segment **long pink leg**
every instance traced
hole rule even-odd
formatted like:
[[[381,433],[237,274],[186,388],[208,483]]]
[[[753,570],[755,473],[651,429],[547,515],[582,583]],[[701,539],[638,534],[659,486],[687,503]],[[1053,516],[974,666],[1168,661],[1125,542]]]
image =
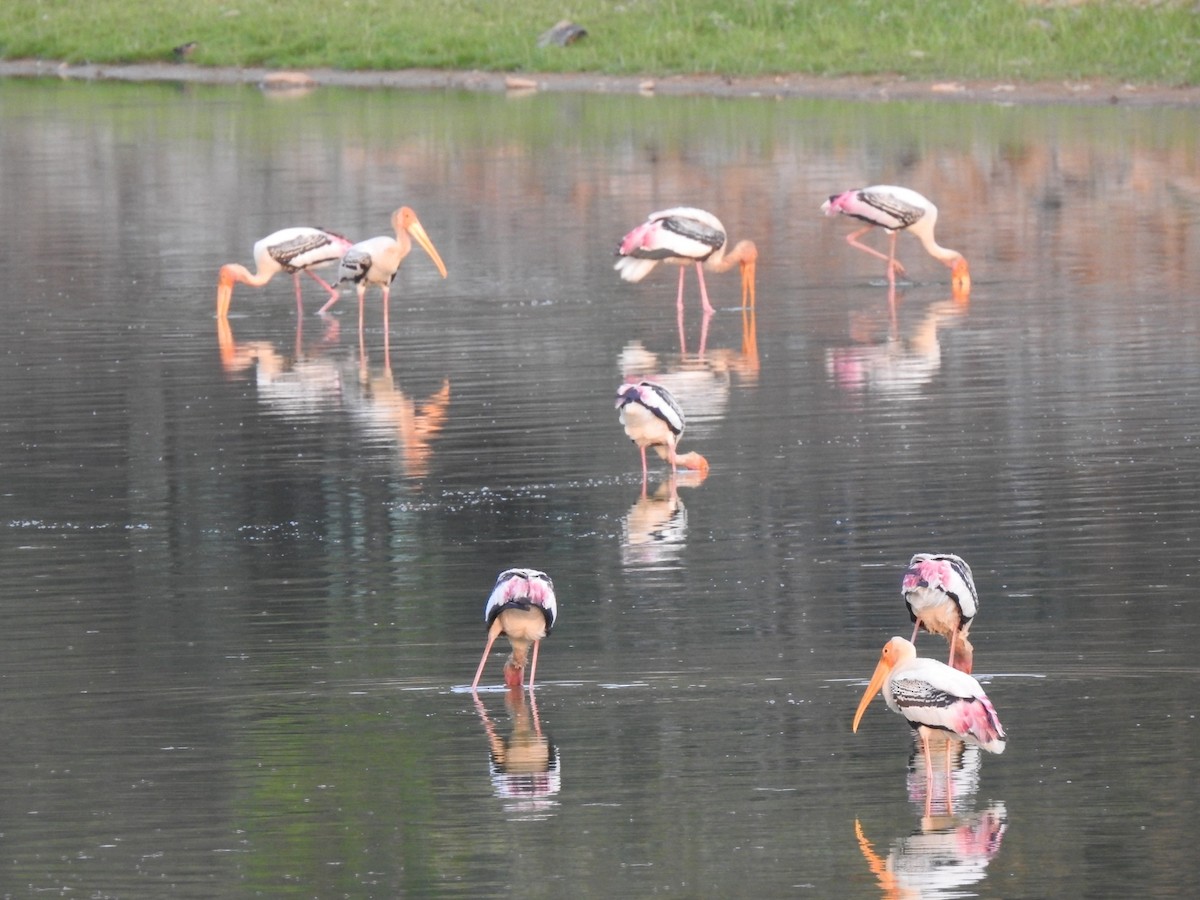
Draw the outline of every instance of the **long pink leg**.
[[[475,690],[481,677],[489,654],[496,638],[499,634],[499,629],[494,627],[489,632],[484,651],[472,684],[472,690]]]
[[[953,796],[952,773],[952,767],[953,751],[957,742],[947,738],[946,747],[946,768],[945,772],[946,792],[946,812],[948,816],[953,814],[952,802]]]
[[[858,238],[870,231],[875,226],[867,226],[852,233],[846,237],[847,242],[852,246],[875,257],[885,261],[889,261],[888,256],[879,251],[860,242]]]
[[[922,742],[925,763],[926,779],[926,790],[925,817],[931,816],[932,803],[933,781],[933,770],[928,735],[924,729],[920,729],[920,734]]]
[[[324,314],[332,306],[340,300],[340,294],[337,288],[330,285],[318,276],[310,272],[308,273],[323,286],[328,291],[329,295],[327,302],[318,310],[318,314]]]
[[[846,239],[850,245],[888,263],[889,282],[894,283],[894,273],[905,274],[905,268],[893,257],[897,232],[890,232],[891,254],[887,255],[873,248],[859,242],[858,238],[876,226],[867,226],[848,235]]]
[[[902,275],[905,273],[904,267],[895,259],[895,248],[897,237],[897,232],[893,231],[889,233],[888,280],[889,278],[889,284],[894,286],[897,272]]]
[[[535,733],[538,738],[542,738],[542,733],[538,711],[537,709],[535,696],[531,692],[529,699],[530,710],[534,727]]]
[[[533,689],[538,656],[538,650],[540,646],[540,641],[535,641],[533,644],[533,649],[528,686],[531,693]]]
[[[685,280],[686,266],[681,266],[678,286],[677,299],[677,308],[682,322],[683,307],[684,285]]]
[[[712,312],[705,312],[702,317],[702,324],[700,341],[698,353],[698,358],[703,358],[706,350],[706,344],[709,326],[712,316]]]
[[[364,327],[364,312],[366,285],[364,282],[360,282],[357,287],[357,291],[359,302],[359,330],[360,338],[363,333]]]
[[[685,330],[684,311],[681,304],[677,310],[677,325],[679,334],[680,346],[680,351],[681,355],[686,354],[686,343]]]
[[[390,298],[390,285],[383,285],[383,308],[384,330],[384,345],[385,364],[390,368],[390,327],[389,320]]]
[[[700,287],[703,311],[707,314],[712,314],[714,310],[707,295],[706,286],[701,263],[695,263]]]
[[[888,289],[889,319],[892,334],[896,335],[898,331],[898,324],[896,306],[896,287],[894,279],[889,280]]]
[[[335,287],[332,286],[319,276],[309,270],[304,270],[308,275],[325,289],[329,296],[327,302],[318,310],[318,314],[325,312],[340,299],[340,295]]]
[[[302,292],[299,272],[293,272],[293,279],[294,283],[297,307],[297,314],[301,316],[303,315],[302,299]]]
[[[921,622],[919,618],[915,621],[913,633],[910,642],[915,644],[916,639],[920,628]]]

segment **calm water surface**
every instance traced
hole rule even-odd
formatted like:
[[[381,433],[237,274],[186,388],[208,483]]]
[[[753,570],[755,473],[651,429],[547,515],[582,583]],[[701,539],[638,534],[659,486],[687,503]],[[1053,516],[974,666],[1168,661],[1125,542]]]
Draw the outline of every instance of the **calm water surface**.
[[[0,892],[5,896],[456,896],[905,897],[1190,896],[1197,878],[1198,552],[1193,530],[1200,505],[1200,130],[1191,111],[603,97],[323,91],[285,102],[242,88],[0,82],[0,209],[4,209],[0,421],[4,753],[0,754]],[[981,597],[975,665],[1011,736],[1003,757],[949,749],[954,808],[923,816],[924,777],[903,722],[877,701],[854,736],[849,721],[884,640],[910,628],[897,587],[915,550],[955,550],[971,562]],[[236,291],[227,328],[214,321],[216,269],[282,225],[317,223],[360,238],[384,232],[401,202],[414,206],[450,270],[445,282],[418,249],[397,278],[386,343],[374,291],[360,342],[353,292],[323,321],[312,282],[298,322],[288,279]],[[708,279],[718,309],[704,337],[692,281],[681,335],[674,311],[674,271],[629,286],[611,270],[616,241],[651,210],[683,203],[708,207],[761,248],[757,315],[739,310],[735,275]],[[824,195],[868,181],[909,184],[938,200],[941,241],[969,256],[975,284],[967,301],[950,296],[947,272],[902,236],[909,277],[890,308],[880,265],[843,242],[850,225],[818,215]],[[541,654],[536,705],[498,690],[500,658],[493,659],[477,700],[467,689],[484,640],[481,608],[497,571],[532,564],[554,576],[562,618]],[[623,378],[651,375],[672,386],[691,415],[685,446],[709,457],[711,474],[670,484],[658,465],[643,497],[637,455],[619,429],[611,397]],[[945,794],[944,747],[933,787]]]

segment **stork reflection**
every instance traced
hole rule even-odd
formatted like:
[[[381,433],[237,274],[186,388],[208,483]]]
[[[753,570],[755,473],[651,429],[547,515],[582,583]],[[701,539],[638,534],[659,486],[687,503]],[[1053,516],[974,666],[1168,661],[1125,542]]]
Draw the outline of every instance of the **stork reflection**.
[[[927,784],[927,775],[924,757],[919,738],[914,737],[906,778],[906,787],[909,801],[928,816],[933,807],[928,805],[935,796],[945,798],[944,810],[947,814],[968,810],[979,788],[982,763],[982,751],[978,746],[970,745],[943,732],[930,735],[929,746],[931,760],[932,784]]]
[[[327,348],[336,343],[338,331],[336,320],[323,317],[327,319],[323,337],[313,349],[304,350],[302,327],[298,318],[293,353],[289,356],[270,341],[262,340],[239,342],[235,340],[229,320],[221,317],[217,322],[218,349],[223,370],[231,376],[253,371],[260,401],[266,409],[286,417],[310,417],[323,408],[340,403],[344,385],[341,366],[335,357],[324,354]]]
[[[434,439],[441,433],[447,421],[451,395],[451,385],[448,378],[444,378],[439,389],[422,399],[415,399],[401,388],[387,360],[380,366],[371,368],[364,353],[360,358],[357,381],[358,391],[348,395],[348,404],[365,434],[383,438],[397,447],[401,469],[407,477],[422,478],[429,474]]]
[[[687,512],[678,495],[677,485],[679,481],[699,483],[704,479],[700,472],[688,472],[659,485],[649,496],[645,491],[624,516],[622,534],[622,562],[625,567],[648,567],[662,564],[677,558],[686,544],[688,525]]]
[[[1002,802],[993,802],[985,810],[952,815],[922,818],[918,829],[911,834],[893,841],[886,858],[881,857],[868,839],[860,822],[855,820],[855,832],[860,849],[886,899],[913,898],[961,897],[971,895],[967,888],[984,880],[989,864],[999,851],[1007,825],[1006,807]]]
[[[452,389],[448,378],[443,378],[438,388],[422,399],[402,390],[386,356],[379,365],[372,365],[362,350],[355,360],[352,351],[338,350],[338,320],[322,316],[326,323],[321,338],[306,348],[301,324],[297,323],[294,349],[290,355],[268,340],[236,341],[228,318],[217,321],[218,348],[222,367],[228,376],[254,375],[259,402],[270,412],[292,419],[311,419],[331,409],[348,409],[354,422],[368,438],[380,438],[397,450],[397,461],[404,475],[415,478],[427,477],[433,452],[433,443],[447,422]]]
[[[504,703],[511,720],[507,738],[501,735],[478,694],[473,694],[474,704],[485,730],[489,747],[489,770],[495,796],[506,801],[505,809],[526,818],[546,818],[559,803],[554,799],[561,789],[560,757],[558,749],[542,731],[535,698],[531,692],[527,698],[520,686],[505,691]]]
[[[931,381],[942,366],[940,330],[963,321],[968,311],[968,294],[962,293],[945,300],[930,304],[921,319],[901,333],[893,305],[885,338],[880,342],[873,342],[877,326],[869,317],[860,318],[852,324],[851,337],[857,343],[847,346],[826,349],[826,373],[835,386],[854,393],[874,391],[893,396],[902,397],[915,395],[920,388]]]

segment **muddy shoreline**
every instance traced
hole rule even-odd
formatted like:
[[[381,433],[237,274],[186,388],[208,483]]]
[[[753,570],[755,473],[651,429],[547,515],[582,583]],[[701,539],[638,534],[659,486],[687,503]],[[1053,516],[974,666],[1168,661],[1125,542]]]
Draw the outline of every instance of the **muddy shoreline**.
[[[984,81],[918,81],[886,77],[822,78],[794,75],[748,78],[694,75],[661,77],[611,76],[588,74],[513,74],[473,71],[413,70],[389,71],[345,71],[320,68],[288,73],[264,68],[208,68],[184,64],[150,63],[122,65],[72,64],[34,60],[0,60],[0,77],[48,77],[65,79],[214,84],[248,84],[281,90],[327,85],[340,87],[497,92],[530,91],[736,97],[841,99],[863,101],[916,100],[979,103],[1047,105],[1117,105],[1135,107],[1200,107],[1200,87],[1178,88],[1090,81],[1054,83],[1031,83]]]

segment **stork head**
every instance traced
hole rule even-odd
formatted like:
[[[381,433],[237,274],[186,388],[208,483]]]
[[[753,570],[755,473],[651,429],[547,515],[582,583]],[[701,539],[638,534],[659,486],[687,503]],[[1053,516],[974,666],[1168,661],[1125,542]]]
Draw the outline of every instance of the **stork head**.
[[[857,708],[851,731],[855,732],[866,709],[875,696],[882,688],[886,680],[896,666],[916,656],[915,646],[909,640],[896,636],[884,645],[878,664]]]
[[[742,286],[742,306],[754,308],[756,297],[756,264],[758,256],[757,246],[751,241],[744,240],[735,245],[731,255],[739,261]]]
[[[393,227],[397,233],[406,232],[411,235],[432,259],[443,278],[447,277],[447,270],[438,252],[412,209],[405,206],[394,211],[392,219]]]
[[[706,476],[709,470],[709,464],[705,457],[693,451],[676,457],[676,466],[691,470],[695,470],[700,472],[702,476]]]
[[[503,670],[503,675],[506,686],[510,689],[520,689],[523,685],[524,667],[516,664],[511,654],[506,661]]]
[[[231,302],[234,284],[238,282],[244,282],[249,276],[249,272],[244,266],[237,264],[228,264],[221,267],[219,274],[217,297],[217,315],[220,320],[226,317]]]
[[[949,263],[952,273],[952,291],[956,300],[960,300],[970,293],[971,282],[968,264],[964,257],[960,255],[956,259]]]

